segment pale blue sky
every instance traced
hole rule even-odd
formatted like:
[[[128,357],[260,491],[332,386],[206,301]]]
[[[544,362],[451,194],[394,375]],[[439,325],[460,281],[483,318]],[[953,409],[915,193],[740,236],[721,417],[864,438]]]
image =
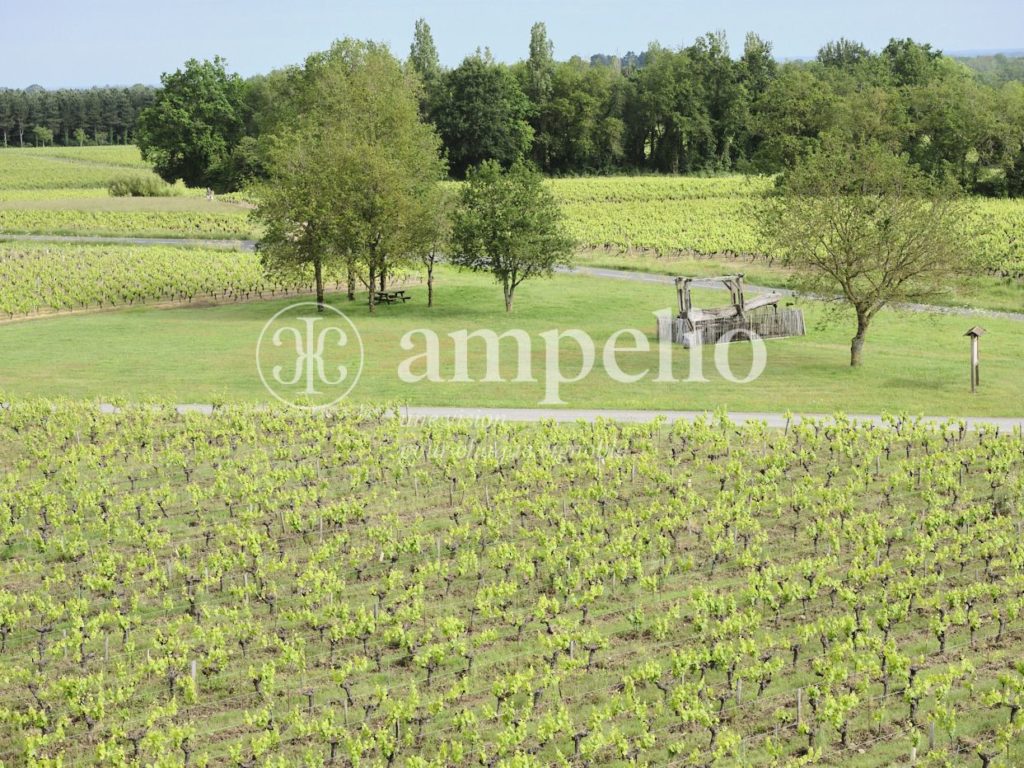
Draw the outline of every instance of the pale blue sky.
[[[839,2],[796,0],[640,0],[499,1],[490,4],[465,0],[390,0],[354,2],[347,0],[188,0],[157,2],[142,0],[51,0],[43,4],[4,0],[0,21],[0,86],[24,87],[36,82],[47,87],[142,83],[157,84],[161,73],[179,67],[186,58],[226,57],[232,70],[248,76],[302,60],[309,52],[327,47],[336,38],[350,36],[388,42],[399,57],[407,54],[415,19],[425,17],[432,28],[443,64],[454,65],[478,46],[488,46],[498,59],[512,61],[526,56],[531,23],[545,21],[559,60],[576,54],[640,52],[654,39],[671,48],[688,43],[708,30],[725,29],[735,51],[741,48],[744,34],[750,29],[773,41],[779,58],[813,56],[822,43],[844,35],[878,49],[891,37],[909,36],[947,50],[1024,48],[1024,7],[1019,0],[911,0],[866,0]]]

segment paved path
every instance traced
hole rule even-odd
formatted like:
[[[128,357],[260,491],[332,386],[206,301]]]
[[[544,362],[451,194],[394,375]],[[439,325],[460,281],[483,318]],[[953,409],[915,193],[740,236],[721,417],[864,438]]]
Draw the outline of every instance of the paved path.
[[[111,244],[189,246],[229,248],[246,251],[255,251],[256,240],[230,240],[174,238],[112,237],[97,236],[5,234],[0,233],[0,241],[106,243]],[[674,277],[637,271],[590,267],[556,268],[556,272],[600,278],[670,285],[674,285]],[[980,317],[992,317],[1024,321],[1024,313],[924,304],[901,304],[894,307],[906,311]],[[798,293],[790,289],[746,283],[745,287],[751,291],[763,293],[773,292],[788,297],[794,296]],[[719,281],[697,278],[693,280],[693,287],[709,289],[727,290]],[[809,298],[817,298],[812,295],[805,295]]]
[[[570,268],[559,268],[555,271],[567,274],[575,274],[584,276],[632,281],[674,285],[675,277],[659,274],[617,269],[590,267],[574,267]],[[765,293],[772,292],[785,296],[792,296],[797,294],[792,289],[761,286],[744,282],[744,288],[752,291]],[[692,280],[692,287],[726,290],[721,281],[704,278],[696,278]]]
[[[550,420],[563,423],[571,423],[579,421],[591,422],[601,419],[629,423],[646,423],[662,416],[669,424],[678,421],[694,421],[703,417],[714,418],[716,414],[706,411],[613,410],[603,409],[486,408],[434,406],[402,406],[397,409],[400,416],[411,422],[438,419],[486,420],[520,422],[538,422]],[[975,430],[983,426],[995,426],[1002,432],[1024,431],[1024,416],[1018,417],[924,417],[921,421],[937,424],[963,420],[968,429]],[[761,421],[771,428],[785,428],[789,419],[785,413],[773,412],[729,412],[727,417],[736,424]],[[210,415],[214,409],[212,405],[192,403],[174,406],[179,413],[196,412]],[[805,414],[791,416],[794,423],[806,420],[830,422],[836,417],[828,414]],[[881,415],[847,415],[851,421],[875,424],[881,426],[885,424]],[[100,404],[100,411],[113,414],[118,408],[109,404]]]
[[[997,318],[1024,321],[1024,312],[1013,312],[983,309],[914,303],[892,305],[894,309],[913,312]],[[589,267],[559,268],[560,273],[639,282],[674,285],[675,278],[671,276],[627,270]],[[760,293],[768,293],[772,292],[789,297],[796,296],[797,292],[791,289],[744,283],[745,289]],[[693,287],[726,290],[720,281],[697,278],[692,281]],[[803,294],[809,299],[822,298],[811,294]]]
[[[664,417],[669,424],[678,421],[694,421],[703,417],[713,418],[714,414],[704,411],[605,410],[601,409],[547,409],[501,408],[423,407],[410,406],[401,408],[401,414],[411,420],[439,418],[468,419],[487,419],[507,421],[534,422],[553,420],[558,422],[593,421],[601,419],[623,422],[642,423],[651,421],[658,417]],[[922,421],[938,424],[955,420],[963,420],[970,430],[986,425],[996,426],[1002,431],[1024,430],[1024,417],[969,417],[958,419],[951,417],[924,417]],[[730,412],[727,417],[736,424],[760,421],[772,428],[785,428],[788,420],[786,414],[775,412]],[[805,414],[791,417],[795,423],[804,420],[833,421],[835,416],[827,414]],[[850,420],[881,425],[885,423],[881,415],[848,415]]]

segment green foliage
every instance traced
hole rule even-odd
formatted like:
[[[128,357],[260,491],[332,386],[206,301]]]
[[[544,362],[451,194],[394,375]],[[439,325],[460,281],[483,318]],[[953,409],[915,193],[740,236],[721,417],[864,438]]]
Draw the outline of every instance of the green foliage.
[[[410,48],[408,63],[419,76],[427,88],[433,87],[442,74],[438,53],[430,28],[425,19],[421,18],[415,22],[414,38]]]
[[[844,38],[825,44],[814,62],[775,63],[770,42],[750,33],[735,60],[722,34],[705,34],[690,45],[671,50],[654,43],[644,53],[557,61],[544,24],[534,25],[525,59],[509,67],[495,63],[486,52],[471,56],[453,71],[444,71],[427,21],[419,19],[406,66],[419,77],[419,113],[440,131],[455,177],[486,158],[497,159],[505,166],[529,156],[544,173],[567,174],[648,171],[662,173],[739,171],[778,172],[790,167],[827,133],[881,143],[909,156],[935,179],[952,173],[964,189],[993,197],[1021,194],[1019,153],[1024,142],[1024,94],[1019,59],[996,56],[957,62],[921,41],[893,38],[877,53]],[[0,90],[0,141],[6,146],[126,143],[136,137],[167,180],[181,176],[194,185],[236,191],[253,179],[266,180],[266,138],[274,135],[301,140],[288,132],[300,67],[289,67],[242,81],[223,72],[223,62],[192,62],[167,79],[162,93],[141,86],[80,91]],[[34,126],[53,133],[34,136]]]
[[[875,314],[890,303],[925,300],[945,288],[964,264],[963,255],[967,241],[962,208],[955,202],[951,188],[934,183],[906,158],[895,155],[876,143],[853,145],[832,141],[806,158],[779,180],[778,196],[762,215],[762,228],[770,248],[801,273],[808,288],[826,296],[838,294],[855,310],[858,330],[851,343],[851,365],[859,365],[866,331]]]
[[[941,51],[933,50],[930,44],[920,44],[909,38],[891,40],[879,54],[889,67],[894,84],[898,86],[912,86],[925,85],[939,74],[939,64],[942,55]]]
[[[111,181],[127,174],[155,178],[135,147],[101,147],[73,148],[55,147],[40,149],[33,148],[0,150],[0,172],[3,178],[3,187],[0,191],[0,199],[8,197],[13,190],[54,190],[48,193],[51,197],[63,197],[67,190],[93,188],[104,194]]]
[[[108,187],[109,194],[113,197],[164,197],[176,195],[180,190],[156,177],[132,176],[121,176],[111,181]]]
[[[446,75],[444,91],[433,115],[437,129],[447,149],[451,173],[458,178],[463,177],[469,168],[489,159],[496,160],[505,167],[526,156],[530,149],[533,133],[527,120],[530,108],[528,99],[507,67],[494,61],[490,56],[478,52]]]
[[[364,269],[371,288],[391,270],[431,248],[435,239],[430,228],[437,185],[444,172],[439,140],[433,129],[419,119],[417,80],[410,78],[384,46],[345,39],[325,53],[310,57],[303,72],[296,74],[295,95],[290,107],[296,117],[273,142],[269,154],[270,181],[260,190],[260,202],[254,216],[266,228],[260,245],[271,269],[311,263],[317,274],[318,302],[324,301],[319,275],[324,264],[344,262],[353,273],[359,263]],[[375,292],[369,291],[369,304],[373,308]]]
[[[553,196],[543,185],[542,176],[535,170],[521,161],[505,171],[492,159],[469,171],[455,216],[452,238],[453,252],[449,260],[459,267],[491,273],[503,287],[506,311],[512,310],[515,289],[527,278],[552,275],[556,266],[568,264],[572,253],[573,242],[564,230],[563,217]]]
[[[226,189],[227,171],[232,152],[244,134],[245,117],[242,79],[236,74],[229,75],[225,70],[226,62],[218,56],[212,61],[188,60],[182,69],[161,76],[162,87],[153,104],[141,112],[136,138],[144,159],[152,162],[156,171],[165,181],[172,182],[181,179],[189,186]]]
[[[430,28],[425,19],[416,20],[413,40],[406,64],[420,78],[422,90],[419,99],[421,117],[425,120],[431,120],[441,99],[444,86],[445,73],[440,63],[439,57]]]
[[[593,67],[574,57],[570,62],[556,62],[549,64],[545,74],[544,99],[535,103],[531,119],[534,131],[532,156],[541,169],[554,174],[593,173],[610,172],[620,167],[624,157],[625,123],[620,113],[627,86],[619,72],[611,67]]]
[[[48,144],[52,144],[54,136],[53,132],[50,128],[43,126],[35,126],[32,131],[35,142],[35,146],[39,147],[41,144],[44,148]]]
[[[769,172],[792,166],[798,158],[816,146],[820,134],[832,125],[835,105],[835,96],[830,86],[817,78],[804,66],[788,64],[780,68],[777,77],[770,81],[762,98],[752,106],[750,128],[750,163],[754,169]]]
[[[45,129],[46,144],[57,143],[66,146],[90,144],[97,145],[117,144],[126,145],[134,134],[139,111],[152,103],[156,89],[147,86],[138,85],[127,88],[107,87],[49,90],[35,86],[22,90],[0,88],[0,147],[14,146],[23,147],[36,138],[34,126]]]
[[[817,61],[826,66],[847,69],[854,68],[869,58],[871,54],[863,44],[842,37],[837,40],[826,43],[818,52]]]
[[[190,302],[198,296],[224,300],[237,300],[310,289],[312,272],[300,272],[287,279],[266,276],[256,254],[220,249],[181,249],[158,246],[135,247],[98,245],[64,246],[27,244],[0,246],[0,314],[9,318],[28,314],[162,302]]]
[[[1022,437],[891,417],[881,426],[844,419],[795,421],[784,433],[716,417],[669,424],[454,422],[405,424],[384,406],[312,414],[227,403],[210,414],[180,413],[165,403],[124,404],[104,413],[93,402],[6,399],[0,411],[0,530],[8,579],[0,592],[0,752],[16,765],[401,765],[445,768],[479,762],[516,766],[647,764],[704,767],[892,764],[916,747],[928,766],[962,765],[965,747],[1017,766],[1024,759],[1020,609],[1024,552],[1013,515],[992,504],[992,493],[1020,495]],[[923,629],[941,614],[973,614],[967,625],[950,623],[947,653],[923,652]],[[935,743],[924,756],[929,723],[935,723]]]
[[[255,233],[244,209],[229,213],[194,210],[144,210],[140,211],[13,208],[9,209],[0,208],[0,230],[8,233],[154,237],[217,239],[251,239]]]
[[[647,51],[647,64],[633,77],[634,87],[626,112],[628,158],[637,166],[661,172],[680,173],[729,169],[741,154],[742,134],[747,117],[748,99],[743,81],[743,63],[731,60],[727,43],[723,34],[708,34],[699,39],[690,47],[676,51],[653,46]]]

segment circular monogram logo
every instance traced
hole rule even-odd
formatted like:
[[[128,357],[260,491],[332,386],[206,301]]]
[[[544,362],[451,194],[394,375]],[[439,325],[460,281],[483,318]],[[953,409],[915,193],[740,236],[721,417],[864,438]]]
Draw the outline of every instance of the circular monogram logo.
[[[290,406],[314,410],[332,406],[347,396],[355,386],[361,374],[364,360],[364,349],[358,329],[343,312],[326,304],[320,313],[315,302],[292,304],[279,311],[264,325],[257,344],[257,370],[264,385],[275,398]]]

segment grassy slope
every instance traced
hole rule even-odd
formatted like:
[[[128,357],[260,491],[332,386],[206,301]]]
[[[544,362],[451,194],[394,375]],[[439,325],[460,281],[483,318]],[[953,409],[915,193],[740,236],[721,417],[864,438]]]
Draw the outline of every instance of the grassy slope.
[[[982,344],[982,391],[972,397],[967,394],[967,344],[961,335],[973,322],[968,318],[921,314],[882,313],[871,330],[862,369],[848,368],[849,320],[818,329],[823,313],[820,304],[804,304],[809,332],[806,338],[768,341],[768,368],[757,382],[742,386],[723,381],[715,371],[712,350],[704,350],[704,369],[710,383],[655,383],[652,375],[637,384],[616,384],[603,374],[599,347],[594,374],[579,384],[564,386],[563,397],[571,407],[690,409],[724,407],[735,410],[880,412],[901,410],[934,415],[1024,415],[1020,375],[1024,346],[1020,322],[990,319],[981,322],[989,331]],[[263,324],[290,299],[219,307],[160,310],[145,308],[0,325],[0,389],[10,395],[164,397],[180,401],[206,401],[224,395],[252,400],[269,399],[255,370],[255,346]],[[434,310],[425,308],[425,288],[411,288],[415,300],[405,305],[380,307],[373,318],[362,305],[331,297],[356,322],[368,352],[363,377],[350,397],[363,402],[391,399],[422,405],[535,406],[543,399],[543,383],[402,383],[395,373],[400,362],[423,348],[403,352],[398,343],[405,331],[425,327],[444,335],[457,330],[524,328],[532,336],[534,376],[544,376],[544,345],[538,334],[551,329],[584,328],[600,345],[618,328],[636,328],[653,335],[654,311],[672,306],[671,287],[567,276],[524,284],[512,316],[504,314],[497,286],[481,277],[444,271],[441,276]],[[627,373],[657,368],[656,352],[619,356]],[[580,368],[580,356],[572,342],[563,344],[562,366],[568,377]],[[740,376],[749,369],[749,346],[731,345],[731,358]],[[685,379],[689,354],[677,346],[674,357],[677,376]],[[451,375],[452,348],[442,343],[443,376]],[[470,369],[473,379],[483,378],[482,363],[474,359]],[[506,350],[506,378],[513,377],[514,354]],[[698,301],[721,303],[722,293],[698,295]]]

